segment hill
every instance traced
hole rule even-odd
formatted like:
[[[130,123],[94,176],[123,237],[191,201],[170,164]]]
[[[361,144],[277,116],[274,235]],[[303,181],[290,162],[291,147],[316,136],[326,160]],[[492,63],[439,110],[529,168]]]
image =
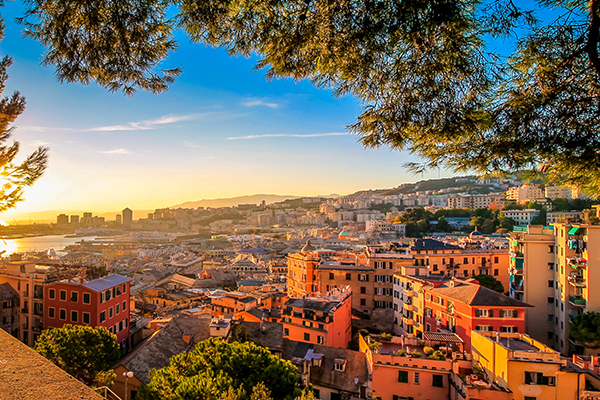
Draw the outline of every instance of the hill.
[[[298,198],[302,196],[286,195],[262,194],[257,194],[253,195],[247,195],[228,198],[208,199],[204,199],[197,201],[188,201],[168,208],[186,208],[209,207],[233,207],[239,204],[260,204],[263,200],[268,204],[270,203],[281,202],[285,200]]]

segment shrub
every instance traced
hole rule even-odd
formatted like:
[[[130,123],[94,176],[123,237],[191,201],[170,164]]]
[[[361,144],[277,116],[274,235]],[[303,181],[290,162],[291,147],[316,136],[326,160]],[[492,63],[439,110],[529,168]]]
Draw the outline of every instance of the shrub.
[[[434,353],[434,349],[431,347],[425,346],[423,349],[424,353],[428,355],[430,355]]]
[[[423,355],[419,352],[414,351],[416,352],[410,352],[410,357],[415,358],[421,358],[422,356]]]

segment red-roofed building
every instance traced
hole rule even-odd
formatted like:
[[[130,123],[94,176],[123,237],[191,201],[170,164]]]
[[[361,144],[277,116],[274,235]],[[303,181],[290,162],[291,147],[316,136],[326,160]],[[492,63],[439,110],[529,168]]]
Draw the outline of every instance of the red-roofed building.
[[[124,345],[129,336],[129,310],[130,292],[129,287],[131,279],[117,274],[113,274],[105,277],[85,282],[69,282],[63,281],[50,284],[44,287],[44,329],[59,328],[65,324],[80,325],[88,325],[93,327],[102,326],[117,336],[117,342]]]
[[[448,331],[456,333],[464,342],[466,351],[470,351],[471,330],[520,333],[524,333],[525,310],[529,305],[472,282],[455,279],[451,279],[444,282],[427,282],[426,278],[418,277],[404,277],[396,276],[395,292],[399,294],[393,299],[402,317],[398,325],[405,329],[407,333],[438,332]],[[421,288],[416,296],[413,289],[416,283]],[[413,330],[416,323],[422,330],[417,331]],[[407,292],[401,285],[406,286],[410,287]],[[410,297],[406,293],[413,293]]]

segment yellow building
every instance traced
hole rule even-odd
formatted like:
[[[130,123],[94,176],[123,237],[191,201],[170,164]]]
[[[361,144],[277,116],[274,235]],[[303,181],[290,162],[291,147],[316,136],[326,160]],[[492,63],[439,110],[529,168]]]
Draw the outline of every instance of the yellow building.
[[[572,400],[580,399],[586,386],[586,373],[566,358],[561,357],[560,353],[523,334],[476,331],[472,331],[471,339],[473,360],[479,363],[489,380],[513,392],[513,400],[542,400],[549,399]]]

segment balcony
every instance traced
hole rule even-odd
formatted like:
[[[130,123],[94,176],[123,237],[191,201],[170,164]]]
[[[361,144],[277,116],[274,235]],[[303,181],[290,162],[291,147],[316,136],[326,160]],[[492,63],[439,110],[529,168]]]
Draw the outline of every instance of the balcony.
[[[29,310],[28,308],[24,308],[21,310],[21,314],[29,314]]]
[[[511,257],[511,260],[510,265],[516,269],[516,270],[521,271],[523,270],[524,261],[523,258],[521,258]]]
[[[414,324],[414,320],[412,319],[407,318],[403,317],[402,320],[404,325],[408,325],[412,326]]]
[[[587,259],[580,257],[568,257],[567,259],[568,265],[572,267],[573,268],[577,268],[581,267],[582,268],[586,268],[587,266]]]
[[[33,314],[33,315],[38,316],[42,316],[43,318],[43,310],[38,309],[34,309]]]
[[[575,306],[581,307],[585,307],[586,305],[586,300],[580,295],[570,295],[572,296],[568,296],[568,299],[569,303]]]
[[[32,326],[32,330],[37,333],[40,333],[42,331],[43,327],[41,324],[35,324]]]
[[[569,284],[577,288],[585,288],[586,286],[586,279],[580,276],[569,276],[568,279]]]
[[[409,297],[413,297],[414,295],[414,291],[411,289],[405,289],[404,292],[405,295]]]
[[[516,292],[523,292],[523,282],[521,282],[517,284],[513,283],[511,283],[510,286],[511,289]]]
[[[414,306],[412,304],[404,303],[403,308],[404,310],[408,311],[412,311],[414,310]]]

